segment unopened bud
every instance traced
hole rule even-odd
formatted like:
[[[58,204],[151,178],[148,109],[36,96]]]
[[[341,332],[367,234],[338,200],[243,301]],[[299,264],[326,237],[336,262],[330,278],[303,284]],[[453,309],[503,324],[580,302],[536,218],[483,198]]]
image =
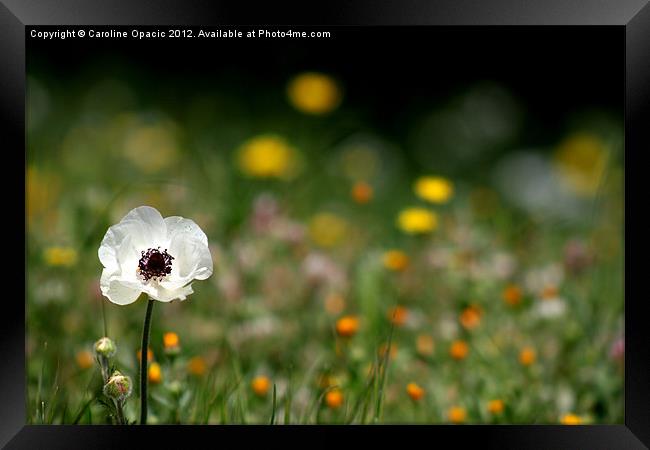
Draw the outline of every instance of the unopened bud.
[[[106,396],[115,400],[122,401],[128,397],[129,397],[132,391],[132,385],[130,377],[123,375],[118,371],[116,370],[105,385],[103,391]]]
[[[113,356],[116,352],[116,346],[110,338],[107,337],[103,337],[97,341],[94,346],[95,352],[99,355],[109,358]]]

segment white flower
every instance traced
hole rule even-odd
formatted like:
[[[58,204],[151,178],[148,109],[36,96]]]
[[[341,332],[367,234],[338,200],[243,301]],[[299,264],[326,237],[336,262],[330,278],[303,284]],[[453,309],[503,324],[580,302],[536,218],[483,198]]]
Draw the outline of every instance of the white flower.
[[[132,210],[117,224],[110,227],[104,237],[98,252],[99,258],[104,267],[100,283],[102,294],[112,302],[121,305],[134,303],[143,291],[152,299],[167,302],[178,299],[183,300],[192,293],[191,282],[196,279],[201,280],[207,279],[213,272],[213,263],[205,233],[191,220],[176,216],[164,218],[154,207],[142,206]]]

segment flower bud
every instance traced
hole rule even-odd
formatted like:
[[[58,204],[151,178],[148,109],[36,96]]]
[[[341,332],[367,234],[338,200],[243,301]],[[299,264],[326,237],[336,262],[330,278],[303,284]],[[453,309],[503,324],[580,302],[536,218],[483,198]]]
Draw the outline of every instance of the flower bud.
[[[109,358],[113,356],[116,352],[116,346],[110,338],[106,337],[103,337],[95,343],[94,347],[96,354]]]
[[[130,377],[123,375],[118,371],[116,370],[105,385],[103,391],[106,396],[115,400],[122,401],[128,397],[129,397],[132,391],[132,383]]]

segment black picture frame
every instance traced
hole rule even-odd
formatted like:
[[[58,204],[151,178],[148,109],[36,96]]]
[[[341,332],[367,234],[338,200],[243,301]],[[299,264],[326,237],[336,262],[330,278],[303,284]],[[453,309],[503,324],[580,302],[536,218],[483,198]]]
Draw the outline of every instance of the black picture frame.
[[[1,317],[3,334],[0,343],[0,393],[0,444],[10,448],[130,448],[137,442],[153,439],[167,447],[174,443],[206,442],[221,445],[225,437],[244,443],[254,439],[268,439],[280,443],[318,438],[320,444],[338,445],[349,435],[358,433],[386,444],[403,444],[405,439],[422,438],[432,446],[437,442],[476,443],[488,448],[648,448],[650,442],[650,338],[644,299],[640,285],[643,279],[643,212],[637,212],[643,195],[636,185],[643,176],[642,154],[650,149],[650,9],[647,0],[619,0],[606,3],[598,0],[548,0],[544,2],[515,0],[484,1],[476,0],[416,0],[397,2],[370,0],[358,2],[248,5],[244,2],[173,1],[169,0],[148,1],[54,0],[2,0],[0,4],[0,105],[4,153],[11,158],[6,176],[2,177],[3,192],[14,201],[16,213],[25,197],[17,187],[26,180],[18,166],[25,163],[25,30],[30,25],[115,25],[178,24],[243,25],[257,23],[287,25],[610,25],[625,29],[625,69],[625,127],[625,425],[547,426],[430,426],[308,427],[288,426],[284,427],[202,426],[189,427],[25,426],[25,332],[24,309],[18,299],[24,296],[25,284],[16,283],[11,298],[5,298],[6,308]],[[16,237],[25,232],[26,223],[7,212],[14,220],[6,221],[7,232],[18,248]],[[21,280],[21,266],[13,260],[2,258],[4,278],[12,280]],[[16,255],[25,248],[9,251]]]

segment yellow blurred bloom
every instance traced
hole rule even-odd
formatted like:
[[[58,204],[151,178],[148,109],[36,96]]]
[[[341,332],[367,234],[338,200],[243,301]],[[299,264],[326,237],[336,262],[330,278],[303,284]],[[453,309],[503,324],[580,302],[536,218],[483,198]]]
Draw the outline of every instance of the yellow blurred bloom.
[[[325,399],[327,406],[332,409],[336,409],[340,407],[343,403],[344,399],[342,392],[338,389],[333,389],[326,393]]]
[[[476,306],[469,306],[462,311],[460,315],[459,320],[462,326],[466,329],[470,330],[476,328],[480,323],[482,315],[482,312],[480,308]]]
[[[406,323],[408,316],[408,309],[399,305],[388,309],[387,315],[388,319],[396,326],[402,326]]]
[[[93,365],[94,359],[92,352],[87,350],[83,350],[78,352],[75,356],[76,362],[79,368],[84,369],[88,369]]]
[[[578,195],[588,196],[596,194],[604,173],[607,162],[607,149],[601,139],[596,136],[586,133],[576,133],[563,141],[556,150],[554,156],[555,165],[563,181]]]
[[[50,247],[44,250],[44,259],[47,265],[56,267],[60,266],[69,267],[75,265],[77,261],[78,257],[77,251],[75,249],[68,247]]]
[[[342,94],[336,82],[329,76],[324,74],[313,72],[308,72],[299,75],[292,79],[288,86],[287,92],[290,103],[297,109],[304,113],[318,115],[325,114],[337,108],[342,99]]]
[[[414,185],[414,191],[418,197],[430,202],[438,204],[445,203],[453,196],[453,184],[448,180],[442,177],[432,176],[427,176],[418,178]]]
[[[569,413],[561,417],[560,422],[564,425],[578,425],[582,423],[583,422],[580,416],[573,414]]]
[[[274,135],[260,135],[252,138],[245,142],[239,149],[237,155],[237,159],[240,170],[246,175],[250,177],[261,178],[277,178],[285,180],[293,178],[299,172],[299,155],[297,150],[288,144],[284,138]]]
[[[35,167],[32,166],[27,168],[26,179],[26,204],[28,225],[31,225],[36,218],[47,213],[56,214],[55,210],[52,209],[61,190],[61,184],[60,180],[56,175],[43,172]]]
[[[385,252],[383,256],[383,263],[386,268],[390,270],[397,271],[402,271],[408,267],[409,263],[409,258],[407,254],[400,250],[390,250]]]
[[[371,186],[367,183],[363,182],[356,182],[352,188],[351,195],[354,201],[359,204],[366,204],[372,199],[373,195],[373,190]]]
[[[463,408],[458,406],[454,406],[448,410],[447,417],[448,415],[448,420],[453,423],[461,423],[465,421],[466,419],[466,410]]]
[[[436,214],[428,209],[416,207],[403,209],[398,215],[397,224],[402,231],[408,234],[419,234],[431,232],[436,229],[438,223]]]
[[[536,359],[536,354],[535,350],[531,347],[525,347],[520,351],[519,356],[519,363],[525,366],[528,366],[534,363]]]
[[[423,356],[429,356],[433,354],[435,349],[435,343],[433,338],[429,335],[425,334],[417,335],[416,344],[416,349],[419,354]]]
[[[262,397],[266,396],[268,392],[271,385],[270,379],[268,377],[261,375],[263,376],[258,376],[253,379],[251,383],[251,387],[253,391],[257,396]]]
[[[345,316],[336,321],[336,330],[339,336],[344,337],[350,337],[354,336],[357,332],[359,328],[359,319],[354,316]]]
[[[425,394],[425,390],[415,383],[411,382],[406,387],[406,391],[409,396],[413,401],[417,401],[421,399],[424,395]]]
[[[318,213],[310,220],[309,227],[309,234],[312,240],[318,245],[324,247],[332,247],[340,243],[345,236],[348,230],[348,225],[346,221],[338,216],[330,213]]]
[[[206,371],[206,363],[203,357],[199,356],[195,356],[190,359],[187,367],[190,374],[197,376],[203,375]]]
[[[157,362],[153,362],[149,365],[148,372],[148,376],[149,382],[156,384],[160,383],[162,380],[162,371],[160,366]]]
[[[468,355],[469,351],[469,346],[465,341],[461,340],[454,340],[451,345],[449,352],[451,357],[457,360],[462,360]]]
[[[337,315],[341,313],[345,308],[346,304],[345,300],[343,296],[337,293],[332,293],[327,296],[325,300],[325,307],[327,312],[332,315]]]
[[[513,284],[509,284],[504,290],[502,294],[503,299],[508,305],[512,306],[516,306],[521,302],[523,295],[521,290],[519,286]]]
[[[504,408],[504,402],[500,399],[494,399],[489,402],[487,408],[490,413],[495,415],[500,414],[503,412]]]

